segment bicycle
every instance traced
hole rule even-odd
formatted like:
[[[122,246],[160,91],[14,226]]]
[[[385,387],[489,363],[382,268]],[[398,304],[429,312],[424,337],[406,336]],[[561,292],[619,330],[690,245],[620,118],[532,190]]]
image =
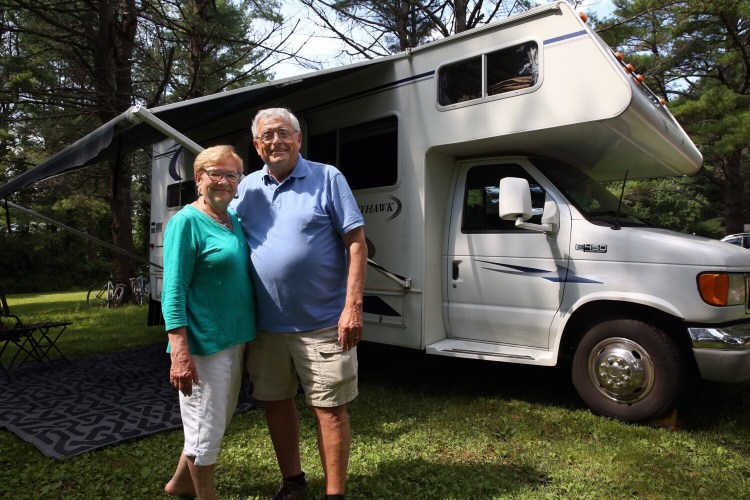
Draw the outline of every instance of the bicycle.
[[[150,294],[150,282],[139,268],[137,277],[129,278],[132,293],[131,296],[132,303],[138,306],[142,306],[146,300],[147,301]]]
[[[87,303],[89,307],[96,307],[113,308],[120,305],[125,291],[125,286],[123,282],[115,281],[111,272],[109,278],[103,285],[99,284],[93,285],[87,293]]]

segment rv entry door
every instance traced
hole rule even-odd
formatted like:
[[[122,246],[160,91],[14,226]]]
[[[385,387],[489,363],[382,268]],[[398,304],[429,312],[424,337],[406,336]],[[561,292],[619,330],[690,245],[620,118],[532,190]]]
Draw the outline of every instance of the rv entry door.
[[[562,224],[561,230],[554,234],[548,234],[516,228],[514,221],[501,220],[498,214],[499,182],[503,177],[522,177],[528,180],[531,188],[533,215],[529,222],[540,223],[546,192],[525,167],[529,165],[526,160],[515,159],[508,161],[460,163],[454,191],[453,207],[450,214],[450,225],[447,255],[447,316],[452,338],[549,349],[549,332],[551,323],[561,303],[565,277],[559,274],[566,265],[558,266],[561,256],[557,249],[568,247],[569,224]]]

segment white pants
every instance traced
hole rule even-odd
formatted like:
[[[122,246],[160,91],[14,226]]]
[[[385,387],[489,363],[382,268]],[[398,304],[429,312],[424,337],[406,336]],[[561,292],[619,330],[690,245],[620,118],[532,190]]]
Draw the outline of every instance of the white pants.
[[[208,356],[191,355],[198,373],[199,384],[193,384],[192,396],[184,396],[180,391],[179,396],[184,435],[184,455],[195,458],[195,465],[204,466],[215,464],[225,431],[231,420],[236,408],[240,392],[245,344],[240,344]]]

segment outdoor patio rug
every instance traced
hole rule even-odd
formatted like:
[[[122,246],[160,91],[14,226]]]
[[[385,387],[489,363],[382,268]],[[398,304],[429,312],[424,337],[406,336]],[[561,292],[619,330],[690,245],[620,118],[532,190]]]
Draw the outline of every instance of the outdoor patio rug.
[[[181,427],[178,396],[168,382],[169,356],[165,352],[165,343],[125,350],[110,354],[74,359],[68,364],[63,361],[55,362],[55,366],[42,369],[37,365],[26,365],[12,368],[10,383],[0,372],[0,425],[34,445],[46,455],[58,459],[73,456],[119,442]],[[245,378],[237,412],[261,406],[252,398],[249,383]]]

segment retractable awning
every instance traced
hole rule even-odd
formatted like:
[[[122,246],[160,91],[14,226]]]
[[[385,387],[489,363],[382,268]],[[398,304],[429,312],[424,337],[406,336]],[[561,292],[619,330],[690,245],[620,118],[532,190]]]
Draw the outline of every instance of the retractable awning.
[[[273,103],[282,97],[294,92],[320,85],[392,58],[393,56],[315,72],[295,77],[288,78],[157,107],[149,110],[150,114],[189,138],[192,131],[229,115]],[[37,166],[16,177],[0,187],[0,200],[37,182],[111,159],[139,148],[146,147],[167,138],[167,134],[134,117],[131,108],[74,143]]]

